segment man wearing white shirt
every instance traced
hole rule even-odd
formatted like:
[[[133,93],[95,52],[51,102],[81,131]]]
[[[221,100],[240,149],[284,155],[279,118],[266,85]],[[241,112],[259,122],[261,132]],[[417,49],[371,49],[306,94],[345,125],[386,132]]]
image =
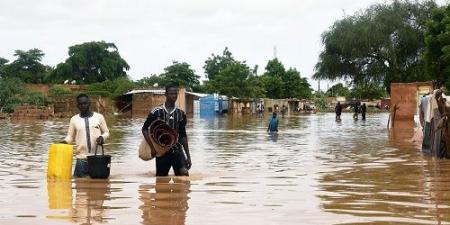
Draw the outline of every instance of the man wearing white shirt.
[[[103,115],[102,114],[90,111],[90,106],[89,97],[84,94],[77,95],[77,106],[80,112],[80,113],[71,118],[68,133],[64,141],[66,143],[71,144],[76,143],[76,164],[74,172],[74,177],[82,177],[89,176],[87,162],[87,156],[93,154],[97,145],[102,145],[109,136],[109,130]]]

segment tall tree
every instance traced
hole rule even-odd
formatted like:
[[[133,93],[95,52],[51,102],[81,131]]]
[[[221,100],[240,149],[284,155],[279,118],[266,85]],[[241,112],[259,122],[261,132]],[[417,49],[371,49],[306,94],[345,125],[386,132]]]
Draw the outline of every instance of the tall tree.
[[[196,75],[195,72],[188,63],[184,62],[181,63],[173,60],[173,64],[169,66],[164,69],[164,73],[160,75],[164,82],[164,83],[173,82],[181,86],[183,86],[191,90],[196,86],[200,84],[199,80],[200,76]]]
[[[129,70],[129,66],[125,60],[119,54],[118,49],[114,43],[110,43],[103,41],[98,42],[89,42],[69,47],[69,58],[66,59],[64,63],[58,64],[50,79],[54,81],[62,82],[65,80],[75,80],[79,83],[90,84],[88,83],[100,82],[108,80],[113,80],[120,77],[126,77],[127,75],[126,71]]]
[[[270,98],[277,99],[283,98],[284,96],[284,89],[283,84],[284,86],[283,77],[284,77],[286,72],[283,64],[276,58],[275,59],[269,60],[265,68],[265,72],[262,79],[263,81],[266,92],[266,96]]]
[[[16,50],[14,55],[18,58],[9,64],[3,66],[5,73],[7,77],[15,77],[21,80],[26,83],[43,83],[45,74],[49,68],[41,63],[42,59],[45,54],[41,50],[37,49],[31,49],[27,51],[20,50]]]
[[[212,54],[205,62],[204,69],[208,79],[210,80],[214,80],[216,75],[217,75],[224,69],[228,66],[236,62],[237,62],[233,57],[231,52],[229,51],[227,47],[223,50],[222,55],[218,55]]]
[[[282,78],[283,92],[282,98],[298,98],[305,99],[311,97],[311,94],[312,90],[309,83],[307,82],[306,78],[301,78],[300,73],[296,69],[290,68],[291,69],[287,70]]]
[[[306,78],[302,78],[299,71],[293,68],[286,70],[282,62],[275,58],[276,59],[269,60],[265,68],[265,72],[262,78],[267,97],[276,99],[285,98],[310,98],[312,90]]]
[[[428,0],[421,2],[417,1],[413,2],[396,0],[389,4],[376,4],[363,11],[359,12],[352,16],[348,16],[334,23],[331,29],[322,34],[322,41],[324,48],[320,55],[319,61],[316,65],[316,72],[313,77],[317,79],[327,79],[331,80],[342,79],[347,79],[354,85],[364,85],[368,83],[381,84],[388,90],[391,82],[403,82],[422,81],[430,78],[426,76],[424,64],[421,56],[424,50],[424,37],[426,26],[426,22],[431,16],[431,12],[436,6],[436,2]]]
[[[328,96],[340,96],[349,97],[350,95],[350,90],[349,88],[344,86],[342,83],[339,83],[334,85],[327,90],[325,94]]]
[[[429,22],[425,40],[426,44],[425,58],[427,65],[428,70],[432,77],[437,81],[443,84],[446,84],[447,88],[450,88],[450,4],[445,7],[439,8],[434,10],[433,13],[432,18]]]
[[[248,87],[247,80],[251,75],[251,71],[249,67],[245,63],[241,62],[233,62],[225,68],[220,71],[215,77],[215,78],[208,83],[213,89],[220,94],[225,95],[232,97],[249,97],[250,91]]]
[[[155,74],[153,74],[149,76],[136,81],[137,85],[141,87],[160,87],[164,86],[164,82],[163,78]]]

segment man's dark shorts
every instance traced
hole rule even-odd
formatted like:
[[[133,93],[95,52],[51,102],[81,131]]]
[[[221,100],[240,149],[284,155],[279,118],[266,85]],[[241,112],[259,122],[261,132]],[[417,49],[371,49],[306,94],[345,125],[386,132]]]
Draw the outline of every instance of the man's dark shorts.
[[[88,165],[87,159],[76,159],[76,163],[73,176],[77,178],[85,177],[89,176]]]
[[[174,149],[176,150],[171,150],[167,153],[164,155],[160,157],[156,157],[156,176],[168,176],[171,167],[173,167],[174,172],[176,176],[184,175],[180,173],[180,169],[185,168],[187,168],[186,163],[186,158],[184,154],[182,149]]]

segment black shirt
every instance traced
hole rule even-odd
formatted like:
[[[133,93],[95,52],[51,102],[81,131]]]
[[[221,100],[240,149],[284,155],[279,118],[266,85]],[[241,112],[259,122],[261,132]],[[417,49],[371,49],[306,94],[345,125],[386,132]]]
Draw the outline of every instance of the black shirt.
[[[179,145],[176,145],[171,149],[180,147],[181,143],[180,142],[181,139],[187,136],[185,127],[187,122],[186,115],[184,111],[176,107],[170,112],[168,112],[164,105],[164,104],[154,108],[149,114],[142,128],[143,131],[148,129],[152,122],[158,119],[165,121],[169,126],[177,131],[179,135],[178,141]]]

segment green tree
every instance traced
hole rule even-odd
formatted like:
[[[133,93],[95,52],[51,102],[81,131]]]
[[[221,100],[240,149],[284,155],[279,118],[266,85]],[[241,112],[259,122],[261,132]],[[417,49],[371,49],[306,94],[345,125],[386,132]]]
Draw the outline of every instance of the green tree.
[[[26,83],[44,83],[44,78],[49,69],[52,69],[49,67],[47,67],[41,63],[42,58],[45,54],[41,50],[37,49],[31,49],[27,51],[20,50],[16,50],[14,55],[18,58],[11,63],[6,65],[4,58],[3,61],[3,67],[4,72],[7,77],[16,77],[20,79]]]
[[[302,78],[299,72],[295,69],[291,68],[286,71],[284,65],[276,58],[269,61],[265,68],[265,72],[262,77],[262,81],[264,85],[264,89],[266,90],[266,96],[270,98],[278,99],[283,98],[310,98],[312,90],[306,78]]]
[[[347,79],[354,85],[358,86],[370,82],[382,84],[388,91],[392,82],[408,82],[428,80],[430,76],[426,76],[424,63],[421,56],[424,50],[424,37],[426,26],[426,22],[431,16],[432,9],[436,8],[436,3],[432,1],[415,2],[395,0],[390,4],[376,4],[363,11],[359,12],[352,16],[348,16],[334,23],[331,29],[322,34],[322,41],[324,48],[320,55],[319,61],[316,65],[316,72],[313,77],[317,79],[327,79],[331,80],[342,79]]]
[[[233,57],[231,52],[229,51],[227,47],[223,50],[222,55],[218,55],[212,54],[205,62],[204,68],[206,75],[209,80],[214,80],[215,78],[219,73],[230,65],[237,62]]]
[[[384,87],[380,85],[373,83],[367,83],[365,84],[357,85],[351,90],[350,97],[357,99],[379,99],[387,96],[387,93]]]
[[[320,110],[324,110],[327,109],[327,105],[326,98],[325,94],[323,92],[319,91],[319,92],[314,93],[313,98],[314,104],[316,108]]]
[[[342,83],[339,83],[334,85],[327,90],[325,94],[330,97],[333,96],[340,96],[349,97],[350,95],[350,90],[349,88],[344,86]]]
[[[287,70],[282,78],[283,92],[283,98],[298,98],[303,99],[310,98],[312,90],[309,83],[308,83],[306,78],[301,78],[300,73],[296,69],[290,68],[291,69]]]
[[[268,61],[268,63],[265,68],[266,72],[264,73],[267,75],[279,77],[283,77],[283,76],[286,72],[284,65],[276,58],[273,59]]]
[[[266,90],[266,97],[274,99],[281,99],[283,95],[283,83],[281,77],[264,74],[262,77],[262,81],[264,85],[264,89]]]
[[[190,68],[190,66],[187,62],[180,63],[176,61],[173,61],[173,64],[169,66],[164,69],[164,73],[159,76],[162,78],[164,84],[171,82],[187,88],[191,90],[196,86],[200,84],[199,80],[200,76],[196,75],[194,70]]]
[[[253,72],[255,71],[252,71],[252,75],[248,77],[247,82],[246,80],[246,85],[248,89],[248,92],[247,97],[254,98],[261,98],[265,97],[266,90],[264,89],[264,85],[263,80],[261,76],[255,76]]]
[[[148,77],[145,77],[141,79],[136,81],[137,86],[141,87],[150,88],[156,86],[160,87],[164,87],[164,82],[163,78],[155,74],[153,74]]]
[[[95,95],[107,96],[113,98],[115,98],[122,95],[131,90],[135,89],[138,86],[134,82],[125,77],[120,77],[118,78],[113,80],[109,80],[102,82],[90,84],[88,87],[88,94]]]
[[[249,67],[245,63],[241,62],[233,62],[224,69],[219,72],[214,79],[209,81],[208,85],[209,85],[220,94],[225,95],[232,97],[249,97],[250,91],[247,84],[247,79],[251,76],[251,71]]]
[[[428,27],[425,40],[426,44],[425,59],[427,66],[428,71],[435,80],[443,84],[446,84],[447,88],[450,88],[450,5],[445,6],[447,7],[438,8],[433,11],[432,19],[429,20]]]
[[[266,92],[266,96],[270,98],[277,99],[283,98],[284,96],[284,85],[283,76],[284,78],[286,72],[283,64],[276,58],[275,59],[269,60],[265,68],[265,72],[263,75],[263,81]]]
[[[0,78],[5,77],[6,75],[6,69],[7,63],[10,61],[4,58],[0,57]]]
[[[113,80],[122,77],[127,77],[126,71],[129,70],[129,66],[125,60],[121,57],[115,44],[102,41],[98,42],[89,42],[69,47],[69,58],[66,59],[64,63],[58,64],[55,70],[48,79],[54,82],[64,82],[64,80],[75,80],[81,84],[87,84],[109,80]]]
[[[15,106],[20,104],[20,100],[19,95],[24,93],[25,91],[23,83],[19,78],[0,78],[0,112],[12,112]]]

